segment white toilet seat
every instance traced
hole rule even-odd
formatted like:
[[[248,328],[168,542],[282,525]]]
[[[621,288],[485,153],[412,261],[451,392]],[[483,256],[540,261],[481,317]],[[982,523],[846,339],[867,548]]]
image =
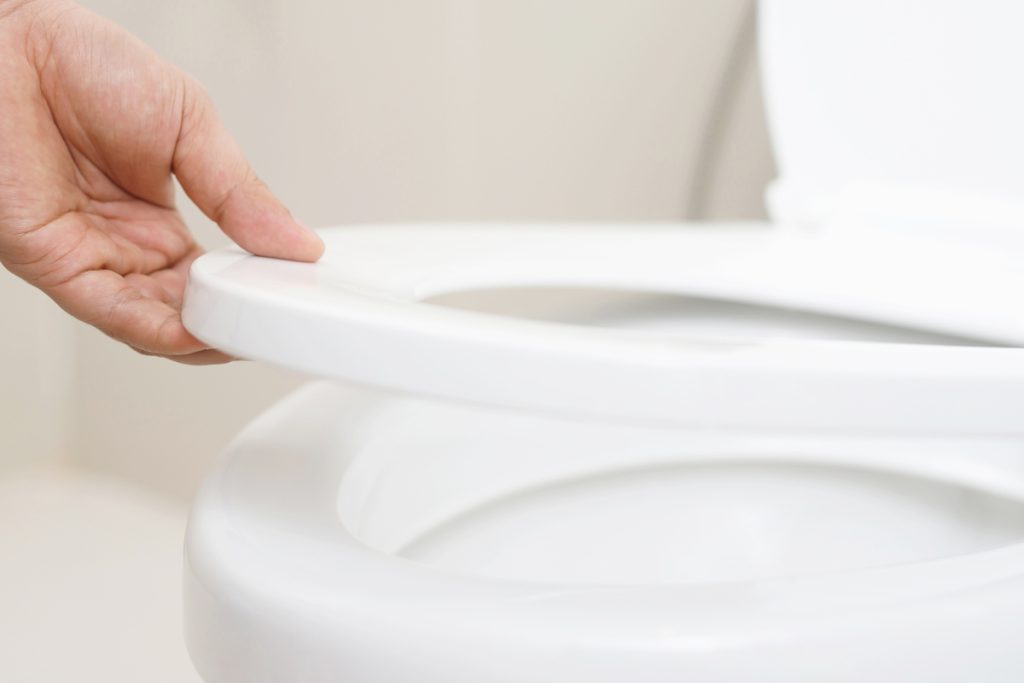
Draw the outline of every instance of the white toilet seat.
[[[322,382],[302,389],[246,428],[208,479],[196,503],[187,542],[186,635],[194,662],[207,680],[260,683],[301,678],[309,683],[343,680],[518,683],[550,680],[546,671],[557,672],[561,680],[623,681],[617,671],[655,683],[692,677],[709,683],[773,679],[774,672],[793,682],[875,680],[876,664],[890,674],[895,665],[904,680],[963,680],[966,674],[991,682],[1016,680],[998,664],[1018,648],[1019,621],[1024,605],[1024,543],[938,560],[874,569],[767,580],[618,586],[496,580],[449,574],[370,548],[340,523],[338,494],[367,435],[382,432],[371,425],[392,397],[369,400],[337,385]],[[702,653],[744,652],[743,657],[704,657]],[[935,649],[932,640],[961,647]]]
[[[1012,257],[991,250],[861,229],[835,229],[809,235],[790,234],[755,224],[727,226],[369,226],[324,230],[328,253],[317,265],[280,262],[229,250],[205,255],[193,265],[184,314],[185,325],[199,338],[236,355],[264,360],[319,375],[418,393],[505,406],[624,419],[692,424],[875,431],[943,430],[948,433],[1021,433],[1019,405],[1024,405],[1024,353],[1013,349],[785,340],[745,341],[640,334],[527,321],[443,308],[417,302],[439,294],[496,287],[563,286],[670,293],[735,300],[908,326],[985,342],[1024,345],[1024,317],[1008,315],[1017,292],[1024,292],[1024,273]],[[918,389],[922,381],[933,388],[925,398]]]

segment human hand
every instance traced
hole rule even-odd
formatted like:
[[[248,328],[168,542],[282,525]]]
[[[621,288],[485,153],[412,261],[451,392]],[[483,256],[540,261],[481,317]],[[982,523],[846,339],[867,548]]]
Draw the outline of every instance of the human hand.
[[[197,206],[243,248],[260,255],[314,262],[324,250],[320,238],[297,222],[255,174],[221,122],[202,86],[123,30],[68,0],[0,0],[0,261],[11,271],[44,291],[66,311],[141,352],[191,363],[219,362],[228,358],[189,335],[180,321],[180,307],[189,265],[201,252],[175,206],[173,175]]]

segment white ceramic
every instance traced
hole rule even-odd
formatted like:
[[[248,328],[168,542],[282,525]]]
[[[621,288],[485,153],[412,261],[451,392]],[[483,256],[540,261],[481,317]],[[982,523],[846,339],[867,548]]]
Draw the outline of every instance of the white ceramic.
[[[518,683],[573,681],[861,683],[918,681],[1011,683],[1020,679],[1024,583],[1024,442],[1020,437],[838,434],[818,431],[692,430],[589,421],[382,394],[321,382],[301,390],[247,427],[212,473],[195,504],[188,537],[185,594],[187,643],[200,674],[211,683],[329,682]]]
[[[1018,133],[1024,114],[1024,92],[1015,87],[1024,51],[1016,34],[1024,18],[1024,4],[1002,0],[928,0],[761,0],[759,16],[760,57],[769,129],[780,173],[769,197],[777,219],[787,221],[819,221],[852,195],[863,201],[868,195],[901,196],[900,204],[914,206],[914,215],[927,220],[930,233],[946,220],[948,207],[981,200],[998,204],[1020,204],[1024,177],[1024,137]],[[975,236],[986,228],[991,212],[975,210],[969,231]],[[995,222],[1009,228],[1019,247],[1022,232],[998,218]]]
[[[207,683],[409,683],[673,682],[1008,683],[1024,680],[1024,355],[1024,279],[1018,143],[1021,99],[1005,80],[1023,8],[1008,4],[779,1],[765,3],[762,28],[768,107],[782,172],[772,192],[772,225],[354,226],[323,231],[328,253],[317,265],[276,262],[231,249],[206,255],[193,265],[183,316],[190,331],[221,349],[329,378],[297,392],[251,424],[227,451],[196,500],[188,536],[185,593],[187,642]]]

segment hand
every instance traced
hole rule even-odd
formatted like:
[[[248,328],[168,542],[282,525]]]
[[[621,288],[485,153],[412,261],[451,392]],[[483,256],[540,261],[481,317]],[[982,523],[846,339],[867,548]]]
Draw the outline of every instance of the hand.
[[[255,174],[221,122],[202,87],[123,30],[67,0],[0,0],[0,260],[9,270],[43,290],[66,311],[141,352],[193,363],[219,362],[228,358],[192,337],[181,324],[180,307],[189,264],[202,252],[175,207],[173,174],[196,205],[240,245],[255,254],[307,261],[319,259],[324,246],[315,234],[297,222]]]

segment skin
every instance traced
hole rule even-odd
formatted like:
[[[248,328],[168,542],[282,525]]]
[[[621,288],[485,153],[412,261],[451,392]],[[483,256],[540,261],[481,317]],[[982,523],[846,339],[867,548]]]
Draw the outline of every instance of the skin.
[[[67,312],[141,352],[196,364],[229,360],[190,335],[181,324],[180,307],[189,264],[202,252],[175,206],[174,176],[197,206],[240,246],[258,255],[314,262],[324,252],[321,240],[294,218],[257,177],[219,118],[207,94],[198,83],[122,29],[67,0],[0,0],[0,260],[7,269],[45,292]]]

